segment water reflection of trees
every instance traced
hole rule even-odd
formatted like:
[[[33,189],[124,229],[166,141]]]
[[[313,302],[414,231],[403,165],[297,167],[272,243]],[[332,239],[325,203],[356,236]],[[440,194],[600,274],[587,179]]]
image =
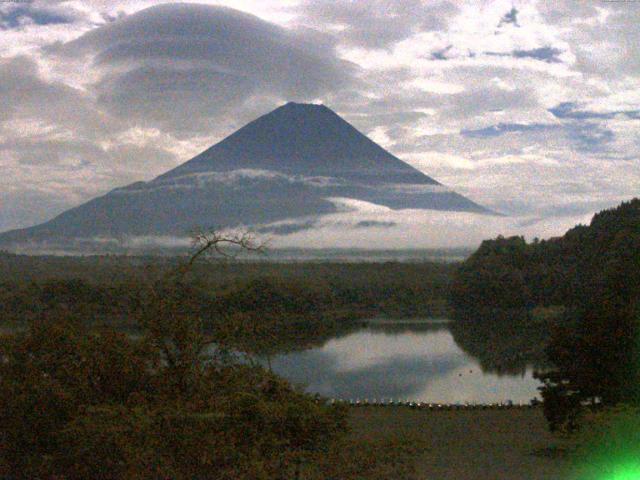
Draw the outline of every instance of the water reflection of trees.
[[[545,358],[544,351],[549,339],[549,328],[544,322],[536,321],[526,311],[518,310],[511,310],[507,311],[497,310],[485,311],[479,310],[474,312],[457,312],[454,316],[454,321],[448,326],[455,342],[463,351],[477,360],[485,373],[494,373],[500,375],[524,375],[528,367],[538,368],[544,366]]]
[[[395,322],[391,321],[385,322],[377,322],[373,321],[365,323],[366,326],[370,331],[396,335],[408,333],[414,333],[418,332],[423,333],[429,332],[434,333],[442,331],[447,331],[452,322],[440,321],[428,322],[430,321],[401,321]]]

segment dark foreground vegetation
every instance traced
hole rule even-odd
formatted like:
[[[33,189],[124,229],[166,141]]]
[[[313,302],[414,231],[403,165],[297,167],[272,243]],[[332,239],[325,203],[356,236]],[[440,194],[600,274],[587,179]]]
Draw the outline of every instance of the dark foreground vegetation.
[[[57,280],[41,283],[4,284],[3,316],[26,326],[1,337],[0,350],[0,474],[12,479],[240,479],[413,478],[405,444],[401,441],[385,442],[363,440],[356,444],[348,434],[346,410],[299,391],[243,356],[271,348],[272,336],[248,330],[247,316],[261,314],[267,325],[269,316],[308,314],[318,307],[317,298],[303,288],[292,290],[253,282],[239,294],[210,298],[203,289],[203,277],[192,277],[195,255],[187,262],[162,269],[140,284],[124,276],[122,284],[95,285],[83,280]],[[206,235],[198,239],[198,253],[230,243],[253,249],[249,239],[228,239]],[[126,326],[135,325],[135,335],[114,329],[107,321],[126,314]],[[337,311],[320,304],[320,313]],[[221,315],[222,311],[233,311],[238,318]],[[271,306],[267,316],[260,309]]]
[[[528,244],[522,237],[503,238],[487,241],[462,265],[452,285],[452,302],[457,310],[463,312],[479,308],[489,312],[500,309],[530,311],[535,307],[555,308],[556,314],[548,325],[550,341],[546,352],[550,367],[537,372],[543,383],[542,392],[546,415],[552,429],[575,430],[584,414],[620,404],[638,405],[640,401],[640,354],[639,348],[640,296],[640,200],[635,199],[616,208],[597,213],[589,226],[577,226],[562,237]]]

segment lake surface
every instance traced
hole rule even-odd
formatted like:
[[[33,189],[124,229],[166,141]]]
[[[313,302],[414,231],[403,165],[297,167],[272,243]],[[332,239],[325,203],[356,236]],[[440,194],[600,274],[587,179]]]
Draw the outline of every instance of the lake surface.
[[[275,356],[270,360],[273,370],[296,384],[303,385],[308,392],[317,393],[330,398],[379,400],[384,399],[419,401],[437,403],[490,403],[511,400],[517,403],[526,403],[535,397],[539,398],[537,387],[541,384],[532,377],[533,367],[528,367],[519,375],[503,375],[482,371],[479,363],[456,344],[446,322],[440,320],[433,322],[425,321],[419,322],[409,321],[393,324],[387,321],[374,322],[359,330],[331,340],[322,346],[303,351]]]

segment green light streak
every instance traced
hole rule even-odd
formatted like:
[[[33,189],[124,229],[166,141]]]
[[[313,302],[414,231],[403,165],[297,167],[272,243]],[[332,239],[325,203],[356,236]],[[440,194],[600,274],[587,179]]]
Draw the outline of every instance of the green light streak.
[[[572,480],[640,480],[640,409],[626,406],[622,406],[606,410],[592,417],[591,421],[586,423],[582,432],[578,448],[572,462],[573,475],[567,476]]]
[[[631,465],[627,464],[615,467],[613,472],[611,476],[603,477],[603,480],[640,480],[640,464],[636,463]]]
[[[602,477],[602,480],[640,480],[640,463],[635,463],[633,464],[628,464],[620,465],[613,467],[613,472],[609,475]]]

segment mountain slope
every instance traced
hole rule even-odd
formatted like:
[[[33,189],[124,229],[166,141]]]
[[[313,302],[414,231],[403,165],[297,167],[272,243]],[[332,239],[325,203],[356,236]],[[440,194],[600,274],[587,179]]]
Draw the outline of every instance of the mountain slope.
[[[262,226],[282,220],[313,217],[338,212],[345,199],[363,201],[396,209],[425,209],[487,213],[491,212],[447,188],[395,157],[362,134],[327,107],[320,105],[288,103],[248,124],[220,142],[187,162],[149,182],[139,182],[117,189],[70,210],[41,225],[0,234],[0,244],[10,244],[28,241],[41,242],[102,237],[165,235],[183,236],[195,226],[211,227]]]
[[[257,119],[189,161],[159,177],[165,179],[202,171],[226,171],[240,169],[261,169],[291,174],[339,177],[354,181],[427,184],[438,185],[435,181],[386,151],[324,105],[300,104],[291,102]]]

